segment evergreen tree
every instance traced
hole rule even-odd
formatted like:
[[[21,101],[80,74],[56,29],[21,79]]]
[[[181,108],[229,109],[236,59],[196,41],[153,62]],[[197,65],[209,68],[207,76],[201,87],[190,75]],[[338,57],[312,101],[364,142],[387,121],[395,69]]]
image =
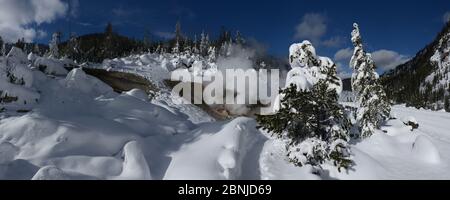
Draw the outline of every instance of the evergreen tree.
[[[200,47],[200,53],[203,57],[204,56],[208,55],[208,51],[210,46],[209,37],[208,35],[203,32],[202,32],[201,36]]]
[[[215,47],[210,47],[208,51],[208,62],[212,63],[216,61],[216,54]]]
[[[22,50],[23,52],[25,49],[25,43],[26,45],[25,40],[24,38],[20,38],[22,39],[18,39],[18,41],[13,45],[16,47]]]
[[[180,46],[178,40],[175,44],[174,48],[172,49],[172,53],[177,54],[181,53],[180,52]]]
[[[36,55],[41,56],[41,52],[38,44],[36,43],[34,44],[33,53]]]
[[[198,41],[197,35],[195,35],[194,38],[193,46],[192,51],[194,54],[200,54],[199,46]]]
[[[238,32],[237,30],[235,40],[236,44],[240,45],[244,45],[245,44],[245,40],[243,38],[239,30]]]
[[[79,41],[77,37],[74,33],[72,33],[69,40],[67,44],[66,51],[66,56],[74,60],[75,60],[79,61],[81,58],[81,50]]]
[[[311,165],[316,169],[320,169],[322,164],[326,162],[330,162],[336,166],[340,172],[341,168],[348,169],[353,165],[350,155],[348,144],[350,123],[344,109],[338,102],[339,95],[336,89],[336,85],[340,85],[340,80],[337,76],[336,69],[336,65],[327,58],[319,58],[315,55],[315,51],[310,42],[304,41],[303,43],[292,45],[290,51],[291,67],[293,68],[288,74],[287,87],[280,91],[280,105],[275,114],[263,116],[258,116],[257,120],[263,129],[267,130],[275,134],[279,137],[287,141],[286,147],[288,155],[290,161],[299,166]],[[321,74],[313,77],[318,66]]]
[[[357,101],[360,104],[357,112],[357,125],[359,128],[362,139],[369,137],[375,132],[375,129],[379,129],[384,121],[390,116],[390,105],[384,90],[379,81],[379,75],[375,72],[376,68],[371,55],[365,52],[363,48],[362,39],[359,30],[359,26],[355,23],[353,26],[354,28],[352,32],[352,42],[355,48],[353,56],[350,63],[353,69],[352,80],[352,88],[355,93]]]
[[[55,32],[54,34],[53,32],[52,38],[49,44],[49,57],[55,58],[59,58],[60,57],[59,46],[58,48],[60,41],[61,37],[61,33],[59,32]]]
[[[100,57],[109,58],[113,58],[119,56],[121,56],[118,51],[114,42],[114,38],[115,34],[113,30],[113,27],[111,23],[108,23],[105,29],[104,37],[105,36],[103,43],[102,48],[100,52],[101,53]]]
[[[330,161],[340,170],[342,168],[347,169],[351,167],[353,162],[351,161],[347,142],[349,139],[348,133],[349,127],[349,122],[346,117],[342,106],[338,104],[338,95],[334,89],[330,90],[328,84],[325,80],[321,80],[310,90],[299,90],[293,83],[289,88],[280,91],[283,97],[281,101],[282,108],[276,114],[265,116],[258,116],[257,121],[261,124],[264,129],[274,133],[280,138],[286,138],[288,141],[287,147],[289,160],[298,166],[311,165],[317,168],[326,161]]]

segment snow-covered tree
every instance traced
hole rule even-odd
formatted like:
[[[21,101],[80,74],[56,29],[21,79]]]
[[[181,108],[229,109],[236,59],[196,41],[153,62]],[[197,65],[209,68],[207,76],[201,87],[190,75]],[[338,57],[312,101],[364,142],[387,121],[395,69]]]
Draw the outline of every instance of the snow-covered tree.
[[[6,55],[6,43],[3,43],[1,49],[1,55],[4,56]]]
[[[177,54],[181,53],[180,52],[180,46],[178,40],[175,44],[175,45],[172,50],[172,53]]]
[[[216,52],[215,47],[210,47],[208,51],[208,62],[210,63],[214,63],[216,60]]]
[[[286,141],[287,152],[290,161],[299,166],[310,165],[319,170],[322,164],[326,162],[333,164],[337,167],[339,171],[343,168],[347,169],[352,166],[348,145],[349,137],[349,121],[342,106],[338,102],[338,96],[339,89],[336,85],[341,84],[336,72],[336,68],[334,63],[330,59],[316,56],[314,48],[308,40],[301,43],[292,45],[290,49],[290,58],[292,70],[288,74],[286,86],[280,93],[279,98],[280,102],[278,107],[273,115],[258,116],[258,122],[264,129],[276,134],[280,138]]]
[[[192,52],[195,54],[200,54],[199,46],[198,41],[197,35],[196,36],[195,34],[193,43]]]
[[[81,50],[79,41],[77,37],[74,33],[72,33],[68,42],[66,52],[66,56],[67,56],[72,59],[76,60],[80,60]]]
[[[36,56],[41,56],[42,55],[41,52],[39,45],[40,44],[35,43],[33,49],[33,54],[38,55]]]
[[[203,32],[202,32],[201,36],[200,47],[200,54],[204,56],[208,55],[208,51],[210,46],[209,35],[208,35]]]
[[[362,138],[367,138],[374,134],[375,130],[380,128],[382,124],[390,115],[390,104],[385,93],[379,81],[379,76],[376,71],[376,67],[373,61],[371,54],[365,52],[363,48],[362,38],[361,37],[358,24],[354,23],[351,39],[354,46],[354,53],[350,62],[350,66],[353,68],[352,81],[352,87],[357,99],[359,106],[357,113],[357,126],[359,127],[360,133]]]
[[[237,31],[236,33],[236,37],[235,40],[236,44],[240,45],[244,45],[245,43],[245,41],[240,32],[241,31]]]
[[[55,58],[59,58],[60,57],[59,48],[58,46],[60,42],[61,34],[59,32],[55,32],[54,34],[53,32],[52,38],[49,44],[49,57]]]
[[[0,103],[15,103],[19,105],[24,105],[31,104],[37,102],[41,95],[33,88],[34,75],[32,70],[27,66],[29,61],[28,62],[27,56],[21,49],[16,47],[12,47],[9,53],[5,58],[5,62],[0,63]]]

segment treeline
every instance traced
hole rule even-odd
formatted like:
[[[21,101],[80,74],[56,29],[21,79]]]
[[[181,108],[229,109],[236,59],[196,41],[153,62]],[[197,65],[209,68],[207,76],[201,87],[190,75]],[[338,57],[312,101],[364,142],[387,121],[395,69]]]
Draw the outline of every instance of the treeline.
[[[111,59],[119,57],[125,57],[131,55],[151,52],[166,53],[174,53],[187,52],[199,54],[203,56],[207,56],[212,53],[211,51],[216,54],[222,53],[226,54],[227,46],[231,44],[239,44],[245,47],[246,43],[245,40],[241,35],[239,31],[233,34],[229,31],[223,28],[217,38],[211,39],[209,35],[204,32],[191,38],[182,33],[180,23],[177,23],[175,28],[174,37],[170,39],[153,41],[149,34],[145,34],[144,38],[140,39],[135,39],[124,36],[116,32],[112,24],[108,23],[103,33],[96,33],[79,36],[72,33],[66,41],[61,41],[63,33],[59,32],[54,33],[51,40],[48,45],[37,44],[33,43],[26,43],[24,39],[19,39],[15,44],[7,44],[2,41],[0,36],[0,47],[5,54],[13,45],[28,53],[33,53],[40,56],[47,56],[57,58],[71,58],[79,63],[86,62],[101,62],[105,59]]]

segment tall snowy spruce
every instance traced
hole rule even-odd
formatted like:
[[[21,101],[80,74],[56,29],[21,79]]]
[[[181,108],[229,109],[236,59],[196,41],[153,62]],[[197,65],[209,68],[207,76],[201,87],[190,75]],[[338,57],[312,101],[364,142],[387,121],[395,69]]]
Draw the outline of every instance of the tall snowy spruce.
[[[383,122],[389,118],[391,108],[385,92],[379,81],[379,76],[376,71],[376,67],[370,54],[364,51],[358,24],[354,23],[351,40],[355,48],[354,53],[350,62],[350,66],[353,68],[352,81],[352,87],[357,99],[358,106],[356,121],[360,131],[361,138],[367,138],[374,134],[375,130],[380,128]]]
[[[55,58],[59,58],[60,57],[59,48],[58,46],[60,42],[61,34],[62,33],[55,32],[52,36],[52,38],[49,44],[49,57]]]
[[[280,91],[278,106],[272,115],[260,115],[257,119],[262,128],[275,134],[286,142],[287,156],[291,162],[298,166],[312,165],[319,174],[323,164],[327,163],[335,165],[340,172],[343,169],[348,169],[354,164],[350,157],[350,151],[348,145],[350,124],[344,109],[338,102],[338,98],[342,88],[342,83],[336,74],[336,65],[328,58],[316,56],[315,49],[308,40],[301,43],[292,45],[290,49],[290,61],[292,69],[288,74],[286,82],[286,87]]]

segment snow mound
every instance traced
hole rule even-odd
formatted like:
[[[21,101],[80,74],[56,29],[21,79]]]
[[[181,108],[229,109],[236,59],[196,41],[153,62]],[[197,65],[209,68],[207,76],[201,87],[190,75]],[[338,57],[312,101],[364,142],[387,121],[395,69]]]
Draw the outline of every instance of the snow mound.
[[[109,86],[96,78],[86,74],[82,69],[78,68],[76,68],[69,72],[67,76],[64,81],[64,84],[67,88],[83,92],[83,93],[99,95],[104,94],[112,93],[113,89]]]
[[[16,47],[12,47],[10,51],[6,57],[6,65],[11,65],[9,66],[18,65],[27,65],[28,63],[27,55],[20,49]]]
[[[421,135],[420,137],[419,135],[413,145],[412,152],[413,153],[415,157],[424,162],[432,164],[436,164],[440,163],[441,160],[439,151],[437,148],[431,141],[428,137]]]
[[[31,53],[28,54],[27,58],[31,63],[35,63],[34,62],[38,57],[38,56],[31,52]]]
[[[150,180],[152,179],[148,165],[146,160],[141,149],[141,147],[138,142],[134,141],[131,141],[125,145],[123,152],[124,156],[123,169],[122,173],[117,177],[114,179],[140,180]]]
[[[240,179],[243,171],[247,171],[245,168],[250,166],[243,165],[244,161],[258,155],[249,155],[256,143],[265,139],[256,128],[256,122],[249,118],[238,118],[228,123],[224,122],[208,123],[193,131],[190,134],[198,135],[192,140],[184,144],[179,151],[175,152],[171,155],[172,160],[166,172],[165,179],[200,180],[212,180],[235,179]]]
[[[3,142],[1,143],[0,144],[0,165],[3,164],[7,164],[13,161],[18,153],[19,153],[19,151],[18,147],[17,147],[12,144],[8,142]]]
[[[34,66],[38,68],[42,71],[47,74],[60,76],[65,75],[69,72],[64,68],[64,63],[61,61],[57,59],[40,57],[38,58],[36,58],[33,64],[34,64]]]

